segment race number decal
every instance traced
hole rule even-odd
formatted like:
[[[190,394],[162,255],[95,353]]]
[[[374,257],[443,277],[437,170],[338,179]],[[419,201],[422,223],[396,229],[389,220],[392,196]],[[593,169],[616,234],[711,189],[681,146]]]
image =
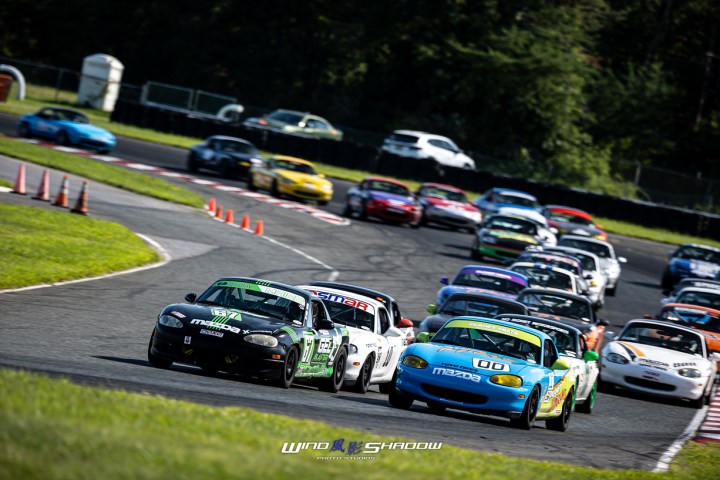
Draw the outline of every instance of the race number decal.
[[[301,360],[302,363],[307,363],[309,362],[314,349],[314,339],[312,335],[305,335],[303,339],[304,343],[303,354]]]
[[[394,347],[394,345],[391,345],[389,349],[388,353],[382,366],[385,367],[387,367],[393,355]]]
[[[320,353],[329,353],[332,351],[333,343],[332,339],[328,338],[323,338],[321,339],[320,339],[317,352]]]

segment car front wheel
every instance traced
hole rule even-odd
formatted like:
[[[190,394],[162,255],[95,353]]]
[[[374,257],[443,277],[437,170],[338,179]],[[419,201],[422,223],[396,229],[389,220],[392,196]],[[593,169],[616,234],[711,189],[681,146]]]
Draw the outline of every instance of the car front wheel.
[[[286,389],[290,387],[294,380],[298,362],[298,353],[297,348],[291,347],[286,354],[280,378],[278,380],[278,386]]]
[[[347,358],[347,352],[345,348],[341,348],[336,357],[334,362],[332,375],[328,378],[322,380],[319,386],[319,389],[328,392],[335,393],[339,391],[343,384]]]
[[[69,137],[66,131],[60,131],[57,137],[57,143],[60,145],[65,146],[69,145]]]
[[[23,122],[18,125],[18,129],[17,130],[20,137],[28,138],[31,137],[30,127],[29,126],[26,122]]]
[[[511,425],[516,428],[527,430],[532,429],[538,411],[540,394],[539,389],[537,385],[532,391],[519,418],[511,419]]]

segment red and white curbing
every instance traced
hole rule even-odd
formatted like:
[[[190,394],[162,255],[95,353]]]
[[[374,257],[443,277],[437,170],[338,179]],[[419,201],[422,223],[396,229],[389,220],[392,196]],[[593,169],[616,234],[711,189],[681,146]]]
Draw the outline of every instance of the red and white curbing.
[[[211,187],[226,192],[232,193],[295,211],[307,214],[319,220],[336,225],[349,225],[351,221],[342,217],[301,203],[280,199],[260,193],[247,190],[239,187],[223,184],[215,181],[202,179],[190,175],[170,171],[160,168],[139,163],[127,161],[112,156],[96,154],[79,149],[61,146],[33,139],[24,138],[8,135],[3,135],[9,138],[13,138],[19,141],[36,144],[63,152],[76,154],[106,162],[121,165],[130,168],[186,181],[200,185]]]
[[[720,388],[716,388],[715,392],[704,421],[699,427],[693,440],[702,443],[720,443]]]

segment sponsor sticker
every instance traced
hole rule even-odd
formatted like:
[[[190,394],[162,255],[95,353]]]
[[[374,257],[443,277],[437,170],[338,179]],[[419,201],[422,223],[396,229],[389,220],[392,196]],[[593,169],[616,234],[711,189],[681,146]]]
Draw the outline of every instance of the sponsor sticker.
[[[471,373],[452,369],[440,367],[435,367],[432,372],[433,374],[437,375],[441,375],[453,377],[471,381],[477,383],[481,382],[481,376],[476,374]]]
[[[202,334],[214,336],[220,338],[224,337],[224,333],[219,331],[205,329],[201,329],[199,333]]]

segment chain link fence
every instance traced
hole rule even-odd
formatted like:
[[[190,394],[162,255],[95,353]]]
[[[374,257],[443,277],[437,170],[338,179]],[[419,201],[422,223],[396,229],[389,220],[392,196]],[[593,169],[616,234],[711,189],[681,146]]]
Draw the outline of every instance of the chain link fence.
[[[703,178],[700,172],[693,175],[686,173],[625,160],[614,160],[611,164],[611,173],[618,183],[626,185],[625,191],[620,194],[627,198],[637,198],[656,203],[718,213],[720,207],[714,197],[720,190],[717,180]],[[157,82],[147,82],[143,87],[122,82],[119,93],[119,99],[132,102],[157,104],[214,115],[225,105],[238,102],[234,97]],[[56,103],[61,97],[67,101],[68,93],[74,93],[76,98],[82,74],[77,71],[4,57],[0,56],[0,63],[11,65],[20,70],[28,83],[53,89]],[[476,161],[478,170],[511,177],[530,178],[551,183],[554,175],[542,163],[534,161],[517,161],[492,157],[476,152],[468,152]],[[386,134],[358,130],[338,125],[344,131],[344,140],[379,148]],[[259,116],[273,109],[246,105],[242,117]]]

